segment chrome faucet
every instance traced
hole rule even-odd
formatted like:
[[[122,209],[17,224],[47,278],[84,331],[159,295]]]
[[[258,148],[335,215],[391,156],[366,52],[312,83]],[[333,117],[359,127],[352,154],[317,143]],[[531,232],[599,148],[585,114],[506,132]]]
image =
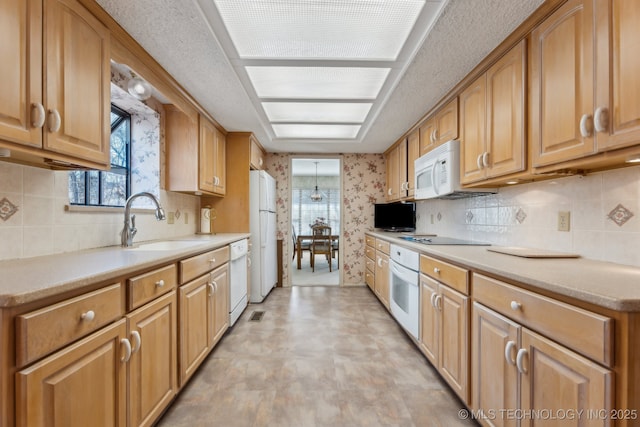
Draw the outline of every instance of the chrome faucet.
[[[135,215],[130,215],[131,204],[136,199],[140,197],[147,197],[151,199],[156,206],[155,216],[158,221],[165,219],[165,213],[158,200],[154,195],[148,192],[141,192],[130,196],[126,202],[124,213],[124,227],[121,233],[121,247],[131,247],[133,243],[132,241],[137,231],[135,224]]]

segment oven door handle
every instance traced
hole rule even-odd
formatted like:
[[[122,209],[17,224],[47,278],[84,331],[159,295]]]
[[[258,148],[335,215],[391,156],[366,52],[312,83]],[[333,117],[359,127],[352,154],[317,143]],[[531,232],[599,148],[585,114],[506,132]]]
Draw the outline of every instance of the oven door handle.
[[[391,269],[390,268],[391,273],[399,278],[408,284],[412,286],[419,287],[418,278],[418,273],[404,267],[396,262],[392,260],[390,263]]]

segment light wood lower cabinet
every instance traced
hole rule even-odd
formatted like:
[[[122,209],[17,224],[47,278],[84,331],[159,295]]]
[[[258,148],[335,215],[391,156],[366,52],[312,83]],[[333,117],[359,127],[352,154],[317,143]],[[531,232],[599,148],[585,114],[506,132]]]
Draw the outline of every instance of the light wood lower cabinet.
[[[593,360],[604,364],[611,363],[613,359],[608,353],[613,338],[612,319],[516,288],[492,278],[474,273],[474,298],[472,324],[472,407],[483,414],[478,421],[487,426],[536,426],[538,421],[532,416],[515,417],[515,410],[524,415],[542,413],[559,416],[565,410],[577,415],[570,425],[567,418],[562,425],[599,426],[611,425],[610,411],[613,407],[614,395],[614,372]],[[551,321],[556,327],[546,328]],[[554,340],[540,333],[551,335]],[[592,360],[581,354],[589,355]]]
[[[421,350],[452,388],[464,402],[469,402],[469,327],[469,297],[454,290],[447,286],[421,274],[420,278],[421,288],[421,322],[420,345]]]
[[[49,426],[71,427],[98,426],[126,426],[126,390],[127,354],[126,321],[122,319],[109,326],[21,371],[16,374],[16,425],[22,427]]]
[[[385,307],[389,310],[389,300],[390,296],[389,281],[389,256],[378,249],[376,252],[376,262],[374,278],[374,289],[376,294]]]
[[[129,366],[128,381],[129,387],[128,410],[128,426],[148,426],[152,424],[171,401],[177,392],[177,309],[176,292],[172,291],[137,310],[127,315],[129,339],[133,347]]]
[[[204,275],[180,287],[179,292],[180,324],[180,352],[179,357],[180,375],[180,387],[184,385],[207,355],[228,329],[229,322],[228,318],[229,290],[228,264],[224,264],[212,272]]]

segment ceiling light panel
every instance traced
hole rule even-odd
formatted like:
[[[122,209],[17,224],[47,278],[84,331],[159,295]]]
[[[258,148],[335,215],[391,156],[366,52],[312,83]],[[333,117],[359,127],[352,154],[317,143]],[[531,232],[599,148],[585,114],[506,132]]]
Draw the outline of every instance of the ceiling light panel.
[[[262,106],[270,122],[325,122],[348,123],[362,123],[366,118],[372,105],[371,103],[340,103],[292,102],[263,102]]]
[[[277,138],[300,139],[355,139],[360,129],[361,125],[339,125],[293,124],[273,124],[272,126]]]
[[[375,99],[389,74],[390,68],[325,67],[247,66],[245,69],[259,98],[320,99]]]
[[[358,59],[395,60],[414,25],[424,5],[424,0],[258,0],[214,0],[216,6],[240,58],[262,59],[267,58],[292,59]]]

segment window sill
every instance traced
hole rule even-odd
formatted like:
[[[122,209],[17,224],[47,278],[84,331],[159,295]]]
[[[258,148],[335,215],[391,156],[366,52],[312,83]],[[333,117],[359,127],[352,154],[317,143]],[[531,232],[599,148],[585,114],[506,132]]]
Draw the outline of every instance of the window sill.
[[[113,213],[124,214],[124,207],[117,207],[95,206],[89,206],[71,205],[67,204],[63,209],[67,212],[73,212],[96,213]],[[151,214],[155,214],[155,209],[151,208],[131,208],[131,213]]]

